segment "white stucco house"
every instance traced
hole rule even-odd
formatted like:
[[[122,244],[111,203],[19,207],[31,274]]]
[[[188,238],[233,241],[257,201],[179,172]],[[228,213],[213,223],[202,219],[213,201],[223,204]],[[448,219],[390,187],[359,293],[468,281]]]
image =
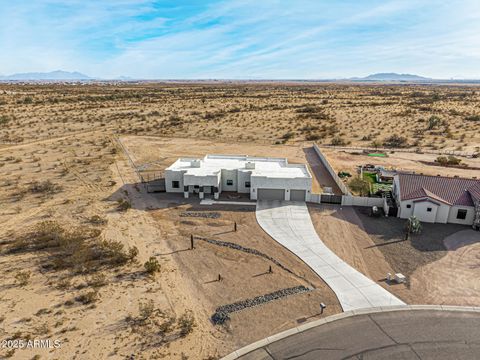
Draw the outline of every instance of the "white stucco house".
[[[470,225],[478,229],[480,226],[480,180],[474,179],[452,177],[434,176],[400,173],[394,176],[393,194],[398,205],[398,211],[397,216],[401,218],[407,218],[413,215],[423,222],[436,223],[450,223]]]
[[[267,158],[232,155],[207,155],[203,158],[180,158],[165,170],[165,192],[182,193],[186,199],[192,194],[197,194],[201,198],[208,197],[219,198],[220,193],[227,191],[249,194],[252,200],[262,199],[275,200],[308,201],[310,197],[312,185],[312,177],[306,165],[302,164],[289,164],[286,158]]]

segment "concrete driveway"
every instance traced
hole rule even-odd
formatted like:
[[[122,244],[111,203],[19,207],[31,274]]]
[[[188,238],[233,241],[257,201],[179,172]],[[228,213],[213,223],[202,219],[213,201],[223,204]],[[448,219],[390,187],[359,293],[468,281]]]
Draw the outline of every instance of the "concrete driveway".
[[[268,201],[263,200],[257,202],[256,217],[259,224],[271,237],[302,259],[308,266],[320,276],[335,293],[344,311],[375,307],[398,305],[405,305],[405,303],[364,275],[356,270],[346,263],[325,246],[317,234],[312,223],[306,204],[302,202]]]

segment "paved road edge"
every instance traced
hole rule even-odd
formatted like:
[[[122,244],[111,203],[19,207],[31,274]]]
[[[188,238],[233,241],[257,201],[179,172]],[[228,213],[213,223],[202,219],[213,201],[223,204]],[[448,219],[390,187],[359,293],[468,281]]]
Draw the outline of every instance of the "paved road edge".
[[[321,325],[349,317],[373,313],[397,311],[414,310],[426,310],[449,311],[461,311],[480,312],[480,307],[466,306],[429,305],[400,305],[396,306],[391,306],[367,308],[363,309],[348,311],[310,322],[270,336],[238,349],[222,358],[220,360],[232,360],[256,350],[269,344],[288,337],[295,334],[300,333]]]

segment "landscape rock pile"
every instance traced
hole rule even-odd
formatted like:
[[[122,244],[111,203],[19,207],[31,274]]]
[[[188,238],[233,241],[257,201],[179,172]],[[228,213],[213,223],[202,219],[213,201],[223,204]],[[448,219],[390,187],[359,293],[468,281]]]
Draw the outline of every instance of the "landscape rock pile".
[[[216,219],[221,217],[221,214],[217,212],[197,212],[187,211],[180,214],[180,217],[192,217],[201,218]]]
[[[231,313],[240,311],[244,309],[264,304],[287,296],[301,293],[306,292],[311,290],[304,286],[298,286],[296,287],[288,288],[280,290],[267,294],[258,296],[254,298],[248,299],[234,303],[225,305],[218,307],[213,315],[212,314],[211,320],[215,325],[219,325],[223,324],[230,319],[229,314]]]

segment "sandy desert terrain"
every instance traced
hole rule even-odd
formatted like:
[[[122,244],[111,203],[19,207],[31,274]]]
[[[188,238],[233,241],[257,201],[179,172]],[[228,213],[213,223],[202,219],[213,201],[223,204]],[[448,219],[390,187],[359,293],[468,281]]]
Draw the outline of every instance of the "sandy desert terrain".
[[[2,131],[0,135],[0,142],[27,142],[91,130],[114,131],[124,134],[177,136],[271,143],[293,143],[306,140],[325,144],[367,146],[373,145],[414,148],[443,149],[475,152],[480,145],[479,92],[476,86],[408,85],[373,85],[298,83],[232,83],[213,84],[141,83],[58,85],[17,85],[0,84],[0,104]]]
[[[0,84],[0,269],[4,275],[0,281],[0,339],[22,340],[51,338],[62,341],[59,349],[0,351],[0,356],[22,359],[65,358],[216,359],[238,347],[306,321],[319,318],[319,302],[328,304],[324,316],[342,311],[332,291],[300,261],[262,232],[255,221],[254,208],[199,207],[197,202],[172,195],[146,193],[124,150],[145,176],[157,176],[178,157],[221,153],[287,157],[291,163],[310,163],[308,148],[313,143],[364,146],[388,142],[391,135],[404,135],[407,142],[399,144],[413,150],[418,147],[440,150],[477,151],[480,141],[478,109],[480,98],[477,88],[460,86],[361,86],[326,84],[96,84],[75,85],[29,84]],[[381,247],[368,247],[376,243],[374,233],[355,231],[347,221],[322,213],[313,215],[320,235],[343,258],[379,282],[386,272],[399,268]],[[213,325],[210,319],[218,306],[297,286],[305,286],[310,290],[232,314],[225,325]],[[434,155],[395,152],[378,163],[430,173],[444,172],[475,177],[475,171],[425,165]],[[195,250],[189,250],[190,234],[254,249],[276,260],[282,267],[265,258],[201,240],[195,242]],[[335,166],[346,170],[370,158],[326,149]],[[391,290],[403,299],[421,303],[453,295],[439,293],[432,298],[421,297],[428,289],[413,294],[414,275],[411,288],[401,285]],[[432,278],[434,259],[456,265],[458,258],[444,256],[422,262],[423,267],[413,268]],[[329,181],[317,177],[312,190],[319,192]],[[339,236],[356,238],[355,246],[334,240]],[[472,167],[478,166],[477,159],[461,158]],[[477,301],[473,293],[464,296],[472,304]],[[472,276],[466,275],[464,284],[471,284]],[[231,231],[234,222],[238,223],[238,232]],[[183,216],[192,212],[200,216]],[[205,215],[215,213],[216,219]]]

